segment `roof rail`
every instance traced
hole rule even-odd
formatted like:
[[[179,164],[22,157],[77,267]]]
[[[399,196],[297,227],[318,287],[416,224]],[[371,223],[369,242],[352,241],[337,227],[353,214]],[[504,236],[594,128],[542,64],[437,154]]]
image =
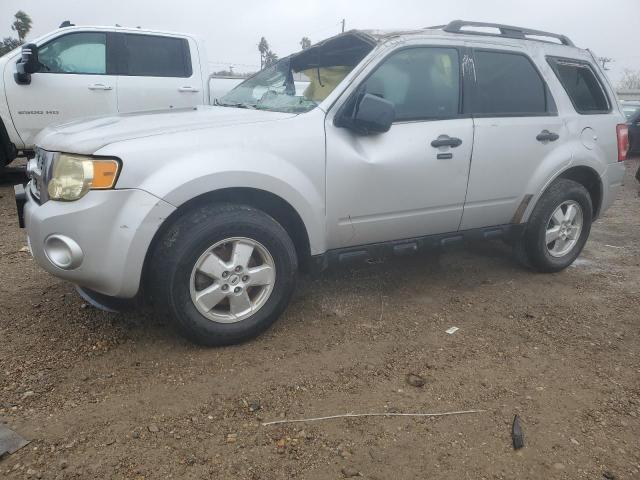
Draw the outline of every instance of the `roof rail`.
[[[545,41],[538,38],[528,38],[529,36],[554,38],[560,41],[563,45],[575,47],[574,43],[567,37],[568,36],[525,28],[494,23],[477,22],[458,20],[454,20],[444,27],[440,27],[444,31],[450,33],[505,37],[519,39]],[[469,30],[463,30],[464,27],[470,27],[493,28],[497,29],[500,33],[491,33]]]

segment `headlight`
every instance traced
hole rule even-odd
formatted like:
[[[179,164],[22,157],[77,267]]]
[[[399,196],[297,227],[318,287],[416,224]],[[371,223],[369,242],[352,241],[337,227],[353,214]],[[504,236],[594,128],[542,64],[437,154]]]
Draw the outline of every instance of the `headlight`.
[[[71,201],[81,199],[90,189],[109,189],[114,186],[120,163],[114,159],[95,159],[91,157],[61,153],[54,159],[50,178],[47,187],[50,199],[55,200]]]

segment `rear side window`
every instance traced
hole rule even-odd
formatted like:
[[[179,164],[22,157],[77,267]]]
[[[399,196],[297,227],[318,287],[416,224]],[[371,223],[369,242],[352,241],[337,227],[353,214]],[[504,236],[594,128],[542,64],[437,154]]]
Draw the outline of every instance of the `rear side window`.
[[[602,85],[596,75],[592,67],[588,63],[566,59],[550,58],[548,60],[572,102],[577,112],[581,114],[587,114],[608,113],[610,110],[609,102]]]
[[[192,76],[192,69],[187,39],[185,39],[147,35],[125,34],[125,49],[127,60],[127,74],[133,76],[172,77],[181,77],[186,78]]]
[[[475,50],[476,87],[472,105],[473,113],[486,116],[517,116],[542,115],[548,113],[554,113],[555,107],[545,84],[529,58],[521,54],[495,51]]]

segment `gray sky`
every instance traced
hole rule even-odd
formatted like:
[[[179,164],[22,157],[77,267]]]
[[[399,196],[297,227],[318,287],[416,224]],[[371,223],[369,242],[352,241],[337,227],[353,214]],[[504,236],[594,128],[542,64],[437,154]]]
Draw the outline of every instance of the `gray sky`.
[[[348,28],[416,28],[446,23],[453,19],[478,20],[512,24],[566,34],[580,47],[592,49],[597,55],[614,58],[610,74],[615,83],[624,68],[640,70],[640,48],[636,37],[640,29],[640,0],[456,0],[406,0],[241,0],[237,1],[195,0],[164,1],[152,0],[110,0],[103,2],[92,0],[0,0],[0,36],[11,35],[10,24],[14,13],[21,8],[31,16],[34,24],[30,37],[34,38],[56,28],[64,20],[68,19],[77,24],[137,26],[197,34],[206,40],[210,67],[219,70],[231,64],[241,71],[254,70],[259,63],[257,44],[261,36],[265,36],[276,53],[282,57],[299,49],[299,40],[306,35],[314,42],[339,32],[341,19],[346,18]]]

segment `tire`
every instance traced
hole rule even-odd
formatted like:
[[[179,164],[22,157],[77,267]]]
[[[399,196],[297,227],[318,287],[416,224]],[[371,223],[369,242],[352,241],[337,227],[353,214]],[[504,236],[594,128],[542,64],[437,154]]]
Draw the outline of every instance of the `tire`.
[[[558,179],[552,183],[539,200],[532,213],[523,236],[514,248],[515,257],[525,266],[544,273],[551,273],[561,271],[573,263],[582,251],[590,234],[593,212],[592,199],[584,186],[574,181],[567,179]],[[575,213],[575,224],[570,224],[564,227],[551,216],[560,208],[559,214],[561,218],[570,206]],[[547,232],[553,239],[557,232],[556,228],[563,234],[567,234],[566,240],[561,235],[555,242],[547,243]],[[575,229],[581,214],[581,228],[578,233]],[[565,217],[565,222],[570,217]]]
[[[248,206],[227,204],[199,208],[181,217],[161,238],[150,258],[148,282],[152,303],[163,312],[168,312],[179,332],[190,340],[205,346],[219,346],[239,343],[255,337],[270,327],[287,307],[294,289],[297,272],[297,257],[293,242],[281,225],[264,212]],[[208,307],[216,300],[211,300],[204,307],[199,296],[208,288],[216,290],[210,295],[228,295],[208,311]],[[263,282],[271,281],[270,285],[250,286],[251,282],[259,282],[257,272],[261,269],[267,273]],[[255,306],[256,311],[247,310],[240,314],[238,305],[246,305],[247,297]],[[237,249],[237,258],[246,258],[249,247],[253,248],[249,262],[232,262]],[[235,264],[244,270],[236,275]],[[269,278],[271,265],[273,266],[274,278]],[[210,255],[211,248],[217,245],[214,256]],[[197,264],[203,270],[194,270]],[[234,294],[239,287],[242,293]]]

